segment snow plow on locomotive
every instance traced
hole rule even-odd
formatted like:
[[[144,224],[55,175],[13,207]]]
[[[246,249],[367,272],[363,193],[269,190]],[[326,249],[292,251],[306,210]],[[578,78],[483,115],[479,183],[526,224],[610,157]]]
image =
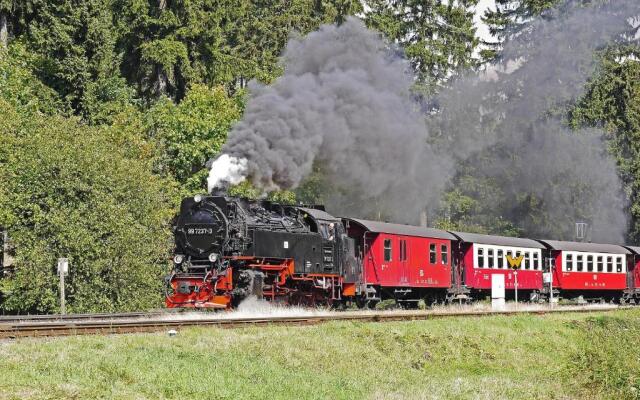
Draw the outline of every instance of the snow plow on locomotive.
[[[355,282],[349,281],[350,276],[356,275],[348,270],[356,266],[352,239],[347,237],[340,221],[321,209],[283,205],[265,201],[255,201],[221,195],[188,197],[183,200],[175,228],[176,248],[172,273],[167,278],[166,306],[172,308],[230,308],[250,295],[279,302],[303,304],[334,303],[354,293]]]

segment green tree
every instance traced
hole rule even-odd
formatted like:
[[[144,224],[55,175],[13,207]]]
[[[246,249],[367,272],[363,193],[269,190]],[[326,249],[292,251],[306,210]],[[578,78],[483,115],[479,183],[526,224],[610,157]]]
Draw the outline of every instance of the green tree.
[[[280,73],[278,58],[290,34],[295,31],[305,34],[317,28],[321,23],[339,21],[345,17],[361,10],[359,2],[352,0],[262,0],[258,1],[240,0],[223,1],[217,0],[173,1],[115,0],[115,10],[118,28],[122,32],[118,47],[125,56],[122,70],[130,83],[136,86],[143,97],[151,99],[166,95],[174,100],[181,100],[191,84],[223,85],[231,92],[246,85],[249,80],[256,79],[268,82]]]
[[[72,312],[148,309],[160,305],[162,277],[171,246],[168,225],[175,203],[175,184],[152,174],[154,147],[143,139],[134,118],[123,114],[115,119],[112,127],[89,127],[78,120],[53,113],[56,102],[55,92],[48,90],[19,62],[2,60],[0,64],[0,147],[0,225],[8,229],[15,247],[15,270],[0,281],[0,308],[8,312],[54,312],[58,310],[55,264],[58,257],[70,257],[71,272],[67,281],[68,304]]]
[[[589,126],[601,127],[605,130],[610,150],[615,157],[619,168],[619,173],[625,185],[630,204],[631,224],[629,234],[631,240],[636,243],[640,242],[640,64],[637,60],[640,55],[640,47],[632,46],[612,46],[599,54],[601,62],[597,74],[588,85],[584,95],[569,113],[569,121],[574,128]]]
[[[206,186],[207,169],[205,163],[218,154],[233,123],[239,119],[242,109],[241,97],[231,98],[221,87],[210,89],[202,85],[194,85],[180,104],[175,104],[167,98],[163,98],[147,112],[148,126],[147,131],[151,140],[158,144],[160,153],[156,166],[158,172],[170,176],[180,183],[188,193],[201,192]]]
[[[418,76],[418,90],[425,92],[432,92],[436,86],[444,83],[455,73],[476,66],[474,52],[479,43],[473,22],[474,8],[479,0],[457,0],[453,1],[431,0],[365,0],[368,9],[366,16],[367,25],[382,32],[395,43],[399,44],[411,63]]]
[[[95,0],[76,2],[68,0],[43,1],[39,0],[28,3],[28,7],[14,9],[13,19],[17,36],[37,58],[34,63],[34,69],[45,84],[57,91],[68,106],[78,113],[87,116],[100,96],[104,97],[106,93],[118,94],[124,90],[124,80],[118,80],[120,60],[115,53],[115,46],[118,35],[113,23],[113,16],[110,2]],[[114,85],[118,85],[120,89],[114,90]],[[108,97],[100,100],[110,100]]]
[[[495,9],[489,8],[482,17],[483,22],[488,26],[490,34],[494,37],[494,40],[483,42],[484,48],[481,52],[484,60],[491,61],[499,57],[499,52],[502,47],[502,43],[520,32],[532,19],[541,15],[545,10],[549,9],[557,4],[560,0],[495,0]]]

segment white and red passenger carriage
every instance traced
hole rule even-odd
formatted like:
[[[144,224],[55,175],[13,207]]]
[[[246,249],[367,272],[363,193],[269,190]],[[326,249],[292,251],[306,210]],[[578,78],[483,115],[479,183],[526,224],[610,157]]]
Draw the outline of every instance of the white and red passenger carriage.
[[[465,289],[474,297],[482,297],[490,295],[492,284],[492,275],[497,274],[504,275],[506,297],[513,297],[517,286],[523,297],[527,296],[533,300],[537,300],[543,288],[543,251],[545,246],[534,240],[528,239],[458,232],[451,232],[457,237],[459,264],[458,271],[455,281],[459,288]],[[516,258],[522,255],[523,259],[521,266],[517,273],[509,267],[506,258],[509,255]]]
[[[631,253],[627,248],[618,245],[548,240],[539,240],[549,248],[549,257],[553,266],[553,287],[560,291],[561,297],[568,298],[597,299],[609,301],[619,299],[628,286],[627,272],[628,268],[627,262]]]

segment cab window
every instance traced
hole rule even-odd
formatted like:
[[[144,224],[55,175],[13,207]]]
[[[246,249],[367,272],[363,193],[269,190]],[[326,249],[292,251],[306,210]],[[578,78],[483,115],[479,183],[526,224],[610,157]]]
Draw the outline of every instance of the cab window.
[[[443,265],[447,265],[448,263],[448,249],[447,245],[441,245],[441,262]]]

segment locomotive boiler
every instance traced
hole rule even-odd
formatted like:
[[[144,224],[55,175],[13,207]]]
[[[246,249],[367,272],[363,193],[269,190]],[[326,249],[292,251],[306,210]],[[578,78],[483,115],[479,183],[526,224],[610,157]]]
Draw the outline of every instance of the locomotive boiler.
[[[333,303],[342,301],[344,295],[354,291],[353,278],[357,271],[349,271],[356,266],[353,242],[346,234],[341,221],[320,208],[285,205],[263,200],[257,201],[220,194],[200,195],[183,199],[174,230],[176,245],[172,272],[167,281],[167,307],[195,307],[226,308],[234,306],[249,296],[290,303],[303,304]]]

